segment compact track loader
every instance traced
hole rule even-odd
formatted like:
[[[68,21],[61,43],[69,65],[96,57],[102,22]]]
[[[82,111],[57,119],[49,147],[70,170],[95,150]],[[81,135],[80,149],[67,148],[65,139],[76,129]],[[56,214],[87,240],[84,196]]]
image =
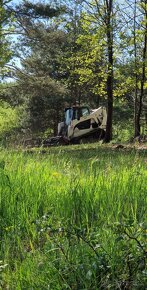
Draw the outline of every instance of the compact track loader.
[[[65,116],[64,121],[58,124],[58,136],[49,138],[49,139],[44,140],[43,145],[46,146],[62,145],[69,144],[75,144],[89,142],[93,142],[97,140],[103,139],[105,135],[107,117],[106,108],[104,107],[100,107],[97,109],[91,110],[86,106],[75,106],[71,107],[65,108]]]

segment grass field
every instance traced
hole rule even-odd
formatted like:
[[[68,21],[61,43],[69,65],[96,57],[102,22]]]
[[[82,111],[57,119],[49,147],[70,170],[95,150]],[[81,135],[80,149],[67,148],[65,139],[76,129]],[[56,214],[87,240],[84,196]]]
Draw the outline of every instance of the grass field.
[[[146,218],[147,198],[147,151],[125,150],[111,148],[94,144],[53,148],[46,151],[8,151],[0,149],[0,197],[1,201],[0,216],[1,245],[0,262],[0,285],[1,289],[51,290],[70,289],[74,290],[125,289],[147,290],[146,247],[147,222]]]

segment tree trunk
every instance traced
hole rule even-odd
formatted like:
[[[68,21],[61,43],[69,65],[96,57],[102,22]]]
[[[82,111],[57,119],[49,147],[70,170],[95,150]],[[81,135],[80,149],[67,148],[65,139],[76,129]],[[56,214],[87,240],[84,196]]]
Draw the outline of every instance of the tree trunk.
[[[135,91],[134,108],[134,137],[137,137],[138,135],[137,117],[138,111],[138,82],[137,65],[137,50],[136,33],[136,8],[137,4],[136,0],[135,0],[134,5],[134,32],[133,31],[134,35],[134,49],[135,65]]]
[[[106,132],[104,142],[108,143],[109,142],[111,141],[112,137],[112,127],[113,109],[113,30],[112,19],[113,15],[112,14],[113,0],[106,1],[107,7],[107,18],[106,22],[107,30],[107,37],[108,55],[108,67],[107,86],[107,94],[108,98],[107,111],[107,117]]]
[[[147,10],[145,10],[145,17],[146,23],[144,39],[143,55],[142,60],[142,70],[141,87],[139,101],[139,105],[138,112],[136,118],[136,138],[138,135],[139,137],[141,133],[140,126],[140,121],[142,110],[142,104],[144,91],[145,75],[146,62],[147,46]]]

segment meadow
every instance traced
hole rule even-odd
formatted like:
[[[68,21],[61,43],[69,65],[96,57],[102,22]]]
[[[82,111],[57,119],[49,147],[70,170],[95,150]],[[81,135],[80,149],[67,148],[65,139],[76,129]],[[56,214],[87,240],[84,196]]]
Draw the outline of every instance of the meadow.
[[[0,232],[1,236],[0,245],[0,289],[23,290],[61,290],[68,289],[77,290],[122,289],[143,290],[147,289],[146,248],[147,222],[146,216],[147,200],[147,151],[131,149],[115,149],[95,144],[81,145],[52,148],[45,150],[0,150]]]

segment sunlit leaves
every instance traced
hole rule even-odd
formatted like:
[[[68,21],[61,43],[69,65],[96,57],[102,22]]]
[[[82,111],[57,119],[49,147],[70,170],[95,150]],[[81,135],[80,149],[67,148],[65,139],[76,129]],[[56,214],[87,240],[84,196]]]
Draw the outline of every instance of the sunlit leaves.
[[[3,70],[1,69],[10,59],[12,55],[12,52],[10,46],[10,37],[9,35],[13,32],[14,28],[12,25],[12,24],[14,20],[13,13],[9,11],[8,6],[7,8],[5,4],[7,4],[8,5],[11,1],[8,0],[7,2],[3,1],[0,2],[0,72],[1,76],[3,74]],[[9,36],[9,40],[8,38]]]

